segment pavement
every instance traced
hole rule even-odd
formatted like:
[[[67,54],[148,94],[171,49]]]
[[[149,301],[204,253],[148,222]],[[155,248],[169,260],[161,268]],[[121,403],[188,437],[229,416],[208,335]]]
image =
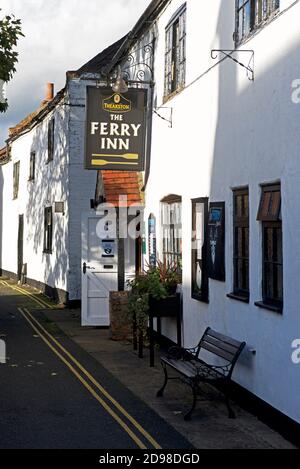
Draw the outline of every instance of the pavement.
[[[294,449],[293,445],[252,415],[233,403],[233,407],[237,416],[235,420],[228,419],[226,409],[217,391],[210,387],[206,390],[209,398],[198,403],[197,409],[190,422],[185,422],[182,417],[190,405],[191,391],[180,381],[170,382],[162,399],[156,398],[156,392],[162,386],[163,376],[159,361],[159,350],[156,350],[156,364],[154,368],[149,368],[149,358],[147,349],[143,359],[139,359],[131,343],[110,341],[109,329],[83,328],[80,324],[80,310],[63,309],[53,304],[36,290],[26,286],[19,287],[11,280],[0,278],[0,338],[6,342],[8,359],[6,365],[0,365],[1,386],[0,391],[0,448],[66,448],[129,449],[133,448],[198,449]]]

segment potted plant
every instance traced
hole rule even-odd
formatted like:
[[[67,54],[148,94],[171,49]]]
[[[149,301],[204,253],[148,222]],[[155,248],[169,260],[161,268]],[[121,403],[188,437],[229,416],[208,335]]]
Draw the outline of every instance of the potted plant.
[[[175,308],[180,308],[180,302],[176,292],[178,284],[182,282],[178,267],[175,263],[171,265],[164,262],[158,261],[155,267],[150,265],[148,269],[136,277],[133,281],[129,282],[130,289],[128,309],[129,316],[133,322],[134,326],[134,337],[138,330],[140,347],[140,356],[142,356],[142,347],[143,337],[147,329],[149,320],[149,313],[158,317],[161,315],[167,315],[175,312]]]

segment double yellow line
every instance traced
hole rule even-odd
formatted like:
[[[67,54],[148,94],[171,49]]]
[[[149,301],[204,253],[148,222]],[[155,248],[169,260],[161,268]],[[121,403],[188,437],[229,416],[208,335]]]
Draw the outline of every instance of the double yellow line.
[[[120,426],[128,435],[140,449],[162,449],[158,443],[109,393],[83,366],[58,340],[54,338],[30,312],[27,308],[18,308],[18,310],[23,317],[41,339],[66,366],[81,383],[86,389],[98,402],[105,410]],[[2,281],[3,284],[21,293],[25,294],[41,306],[43,304],[43,308],[50,308],[49,304],[40,299],[38,299],[32,294],[18,287],[10,285],[8,282]]]
[[[9,284],[7,281],[2,281],[1,284],[10,288],[28,297],[32,300],[39,306],[43,309],[55,309],[55,306],[50,303],[46,302],[46,301],[36,294],[31,293],[24,289],[18,286]]]

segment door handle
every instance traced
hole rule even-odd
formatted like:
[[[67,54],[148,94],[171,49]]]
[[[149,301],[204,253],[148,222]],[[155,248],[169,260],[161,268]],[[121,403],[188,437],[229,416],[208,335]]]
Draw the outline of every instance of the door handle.
[[[91,270],[95,270],[95,267],[88,266],[85,261],[83,264],[83,274],[86,274],[87,269]]]

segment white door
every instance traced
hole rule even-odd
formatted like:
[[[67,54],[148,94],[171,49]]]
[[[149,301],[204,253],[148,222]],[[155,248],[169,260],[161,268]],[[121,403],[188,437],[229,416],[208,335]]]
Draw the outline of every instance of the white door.
[[[109,292],[118,290],[117,251],[117,241],[105,238],[105,234],[99,235],[99,228],[97,231],[97,225],[101,219],[101,216],[95,212],[90,212],[82,216],[82,311],[81,313],[83,326],[109,326],[110,322],[109,317]]]

